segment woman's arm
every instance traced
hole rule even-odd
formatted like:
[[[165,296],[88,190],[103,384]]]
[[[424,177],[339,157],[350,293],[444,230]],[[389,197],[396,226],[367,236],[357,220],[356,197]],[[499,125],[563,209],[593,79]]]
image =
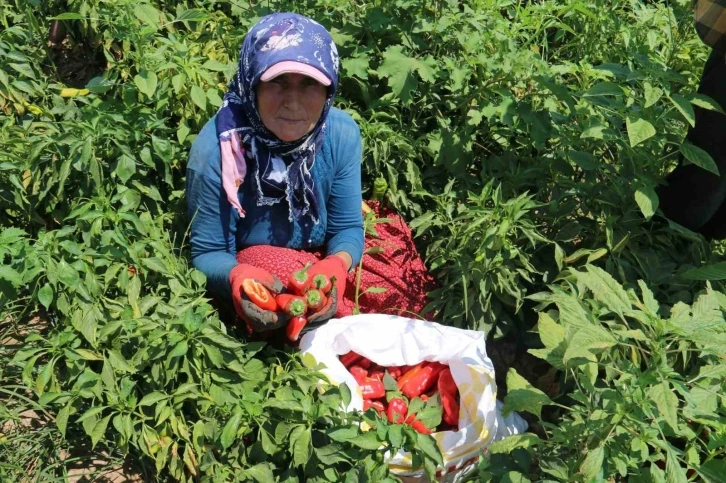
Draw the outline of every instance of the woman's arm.
[[[334,158],[335,173],[327,206],[328,219],[327,223],[326,246],[328,254],[337,254],[349,264],[349,268],[358,264],[362,256],[364,241],[363,220],[362,216],[361,165],[362,145],[360,131],[356,123],[346,113],[338,112],[341,124],[332,133],[332,151]]]
[[[237,265],[235,254],[235,233],[236,229],[231,212],[231,206],[223,193],[219,171],[219,150],[213,121],[209,122],[195,141],[190,154],[187,170],[186,193],[191,230],[190,241],[193,266],[205,274],[208,281],[207,286],[210,291],[226,300],[231,300],[229,281],[229,275],[233,267]]]

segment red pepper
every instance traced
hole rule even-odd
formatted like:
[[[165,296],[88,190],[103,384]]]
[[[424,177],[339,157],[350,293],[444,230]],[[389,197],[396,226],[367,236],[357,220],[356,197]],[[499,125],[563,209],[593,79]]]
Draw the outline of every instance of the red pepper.
[[[397,384],[399,390],[401,390],[404,385],[414,376],[422,369],[425,362],[422,362],[410,368],[408,371],[404,372],[402,376],[398,379]]]
[[[429,395],[423,394],[419,396],[420,399],[425,402],[428,401],[429,397],[427,396]]]
[[[295,294],[302,296],[308,289],[310,284],[310,280],[307,271],[309,266],[307,266],[302,269],[294,272],[289,276],[288,282],[288,289]]]
[[[380,370],[376,370],[374,371],[370,371],[369,376],[372,378],[382,381],[385,374],[381,371]]]
[[[442,418],[444,422],[453,426],[458,427],[459,416],[458,389],[449,368],[445,368],[440,374],[438,382],[438,387],[441,399],[443,411]]]
[[[329,277],[324,274],[318,274],[313,277],[312,282],[312,286],[316,289],[320,290],[323,294],[327,295],[332,287],[332,283]]]
[[[367,371],[359,366],[355,365],[349,368],[349,372],[350,372],[358,383],[359,384],[363,384],[368,376]]]
[[[300,333],[307,323],[306,317],[302,316],[296,316],[291,318],[288,322],[286,329],[286,334],[289,340],[296,341],[299,337]]]
[[[425,392],[436,383],[439,375],[443,370],[445,366],[436,363],[432,363],[426,365],[416,374],[407,381],[401,388],[402,393],[410,398],[418,397]]]
[[[432,430],[428,428],[419,420],[416,420],[411,423],[410,424],[413,429],[418,432],[422,434],[432,434],[433,432]]]
[[[400,378],[402,374],[401,367],[396,366],[392,366],[388,368],[387,369],[387,370],[389,374],[392,378],[396,380]]]
[[[370,369],[372,364],[372,362],[370,360],[363,356],[360,357],[362,358],[358,361],[358,365],[359,365],[365,369]]]
[[[346,354],[340,356],[340,360],[343,365],[347,368],[349,368],[353,365],[357,363],[362,357],[362,356],[353,351],[351,351]]]
[[[379,401],[364,400],[363,406],[364,410],[365,411],[369,409],[370,408],[375,408],[379,415],[380,415],[385,411],[385,407],[383,403]]]
[[[385,396],[385,388],[382,382],[374,379],[369,378],[365,378],[364,382],[360,384],[361,392],[363,399],[377,399]]]
[[[308,290],[305,296],[307,303],[308,309],[312,311],[317,311],[325,305],[326,299],[325,295],[319,290],[315,289],[310,289],[312,290]]]
[[[276,298],[277,304],[282,311],[291,316],[304,316],[307,310],[307,305],[304,298],[296,295],[288,294],[279,294]]]
[[[242,289],[247,296],[254,304],[262,309],[270,311],[274,311],[278,308],[275,299],[267,288],[260,283],[253,279],[245,279],[242,283]]]
[[[389,421],[390,422],[397,424],[403,423],[406,418],[408,408],[407,404],[403,399],[399,398],[394,398],[389,401],[388,407],[386,410],[386,414]]]

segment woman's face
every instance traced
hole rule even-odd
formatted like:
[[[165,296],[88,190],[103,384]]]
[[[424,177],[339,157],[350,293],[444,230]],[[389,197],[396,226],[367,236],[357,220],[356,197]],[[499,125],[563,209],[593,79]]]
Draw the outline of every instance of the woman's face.
[[[283,141],[288,142],[296,141],[312,131],[320,118],[327,98],[327,88],[315,80],[301,74],[289,73],[278,76],[267,82],[260,82],[256,87],[258,110],[262,121],[266,128]]]

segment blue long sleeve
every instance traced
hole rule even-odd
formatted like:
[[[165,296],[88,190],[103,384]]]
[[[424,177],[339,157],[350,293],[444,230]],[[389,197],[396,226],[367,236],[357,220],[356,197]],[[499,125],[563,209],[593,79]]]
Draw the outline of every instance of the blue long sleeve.
[[[347,129],[339,129],[331,133],[330,146],[335,150],[334,157],[340,160],[336,165],[336,170],[327,205],[327,222],[326,245],[328,254],[344,251],[351,255],[353,266],[357,265],[362,257],[364,236],[363,218],[361,213],[362,205],[361,178],[361,162],[362,150],[360,130],[354,122],[345,126]]]
[[[330,111],[322,150],[318,153],[312,173],[321,202],[320,222],[316,225],[288,221],[288,204],[282,203],[271,206],[257,207],[255,200],[254,178],[250,174],[238,191],[239,200],[247,215],[241,219],[227,199],[221,184],[221,158],[214,117],[205,125],[192,146],[187,167],[186,191],[191,231],[190,239],[193,266],[207,275],[209,290],[226,301],[230,301],[229,273],[237,263],[236,252],[248,246],[268,245],[300,249],[325,247],[327,253],[348,252],[356,266],[362,256],[364,243],[363,223],[361,211],[362,198],[360,177],[361,141],[359,128],[348,114],[334,108]],[[248,165],[248,174],[254,167]]]

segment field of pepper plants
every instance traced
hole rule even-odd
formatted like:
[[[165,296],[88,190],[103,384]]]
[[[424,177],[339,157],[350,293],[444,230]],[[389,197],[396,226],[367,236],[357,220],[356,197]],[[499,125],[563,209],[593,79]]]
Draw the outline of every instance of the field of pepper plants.
[[[297,11],[321,21],[332,32],[342,56],[342,82],[337,104],[355,117],[364,136],[364,194],[376,191],[410,223],[420,250],[437,281],[429,307],[443,324],[487,332],[505,411],[518,410],[530,422],[530,431],[492,445],[466,481],[654,482],[724,481],[726,444],[726,306],[724,248],[664,219],[659,212],[655,188],[683,154],[690,162],[715,171],[708,154],[683,141],[696,107],[722,109],[694,91],[708,52],[695,35],[689,1],[603,0],[268,0],[4,0],[0,10],[0,481],[65,481],[68,477],[125,474],[133,481],[396,482],[381,447],[405,448],[431,476],[441,457],[432,437],[374,419],[373,412],[344,414],[338,408],[351,397],[345,386],[318,391],[319,371],[306,367],[296,353],[246,341],[233,327],[225,327],[206,295],[204,275],[190,267],[184,189],[186,157],[196,134],[221,103],[245,31],[261,16],[272,11]],[[362,433],[361,421],[377,427]]]

